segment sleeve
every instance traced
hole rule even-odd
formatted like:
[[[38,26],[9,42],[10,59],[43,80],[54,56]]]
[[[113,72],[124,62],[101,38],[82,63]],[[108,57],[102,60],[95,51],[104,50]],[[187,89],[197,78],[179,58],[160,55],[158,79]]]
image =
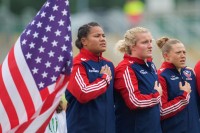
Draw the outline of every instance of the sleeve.
[[[199,96],[200,96],[200,60],[195,66],[194,70],[196,75],[197,88]]]
[[[169,101],[168,98],[168,92],[166,80],[161,76],[159,74],[158,79],[159,77],[159,81],[162,87],[163,91],[161,98],[161,107],[160,111],[161,115],[161,120],[166,119],[175,115],[179,112],[183,110],[189,102],[190,94],[186,92],[181,90],[180,91],[179,95],[172,100]]]
[[[116,69],[116,73],[114,87],[122,96],[126,104],[129,108],[133,110],[138,109],[144,108],[151,107],[159,103],[160,101],[160,96],[158,92],[156,90],[155,93],[145,94],[141,94],[140,90],[138,88],[138,81],[134,71],[129,67],[131,66],[127,66],[127,68],[121,68],[117,70]]]
[[[82,64],[77,64],[73,66],[73,68],[69,82],[68,86],[67,88],[70,93],[81,103],[85,103],[96,98],[102,94],[106,92],[107,89],[111,79],[110,79],[109,75],[105,74],[99,74],[98,78],[94,81],[95,82],[90,83],[88,78],[87,75],[85,68]]]

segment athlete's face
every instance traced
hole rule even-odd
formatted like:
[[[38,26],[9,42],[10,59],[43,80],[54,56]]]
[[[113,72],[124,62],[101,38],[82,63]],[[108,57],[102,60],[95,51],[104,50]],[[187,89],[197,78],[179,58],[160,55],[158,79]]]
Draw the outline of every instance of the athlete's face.
[[[184,45],[182,43],[178,43],[173,45],[172,46],[172,47],[170,51],[164,55],[166,61],[167,61],[174,64],[178,70],[179,69],[185,67],[186,57],[186,51]]]
[[[142,59],[146,59],[150,57],[152,57],[152,36],[150,32],[145,32],[141,33],[137,33],[136,36],[136,43],[133,47],[132,45],[132,55],[135,57]]]
[[[81,39],[83,45],[83,49],[84,48],[94,53],[94,54],[98,54],[105,51],[106,49],[106,41],[103,29],[102,28],[98,26],[95,26],[90,28],[90,32],[88,33],[87,37]]]

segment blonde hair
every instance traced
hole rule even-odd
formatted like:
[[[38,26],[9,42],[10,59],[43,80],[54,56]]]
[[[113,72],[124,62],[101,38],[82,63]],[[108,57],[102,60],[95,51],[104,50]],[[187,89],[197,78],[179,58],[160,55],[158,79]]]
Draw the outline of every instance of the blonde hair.
[[[163,37],[159,39],[156,41],[157,46],[161,49],[162,53],[162,54],[170,52],[171,48],[172,50],[172,45],[179,43],[181,43],[179,40],[175,39],[171,39],[167,37]]]
[[[124,36],[124,39],[123,40],[119,40],[116,44],[118,51],[122,52],[120,53],[125,53],[131,55],[131,47],[135,45],[137,40],[136,41],[137,37],[136,39],[136,34],[140,33],[149,32],[149,30],[145,28],[141,27],[137,27],[127,30]]]

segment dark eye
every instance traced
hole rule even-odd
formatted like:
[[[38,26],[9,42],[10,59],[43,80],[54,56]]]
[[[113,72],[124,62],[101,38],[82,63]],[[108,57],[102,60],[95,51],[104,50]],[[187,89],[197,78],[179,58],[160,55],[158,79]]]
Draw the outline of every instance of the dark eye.
[[[147,44],[148,42],[149,41],[144,41],[143,44]]]
[[[98,34],[96,35],[93,36],[95,37],[100,37],[100,35]]]
[[[147,44],[152,43],[152,40],[145,40],[147,41],[143,41],[142,44]]]

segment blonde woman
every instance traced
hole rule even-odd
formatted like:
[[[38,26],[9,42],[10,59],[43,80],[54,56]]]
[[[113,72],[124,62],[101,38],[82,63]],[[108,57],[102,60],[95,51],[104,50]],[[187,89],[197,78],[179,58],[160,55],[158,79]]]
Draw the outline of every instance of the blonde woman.
[[[159,108],[160,98],[162,94],[162,89],[158,82],[158,78],[155,65],[152,61],[152,42],[153,38],[149,30],[145,28],[141,27],[137,27],[131,29],[126,32],[123,40],[121,40],[117,43],[118,49],[120,52],[124,53],[124,58],[118,65],[115,69],[115,79],[114,86],[116,91],[115,96],[116,118],[116,132],[119,133],[162,133],[160,123],[160,110]]]

